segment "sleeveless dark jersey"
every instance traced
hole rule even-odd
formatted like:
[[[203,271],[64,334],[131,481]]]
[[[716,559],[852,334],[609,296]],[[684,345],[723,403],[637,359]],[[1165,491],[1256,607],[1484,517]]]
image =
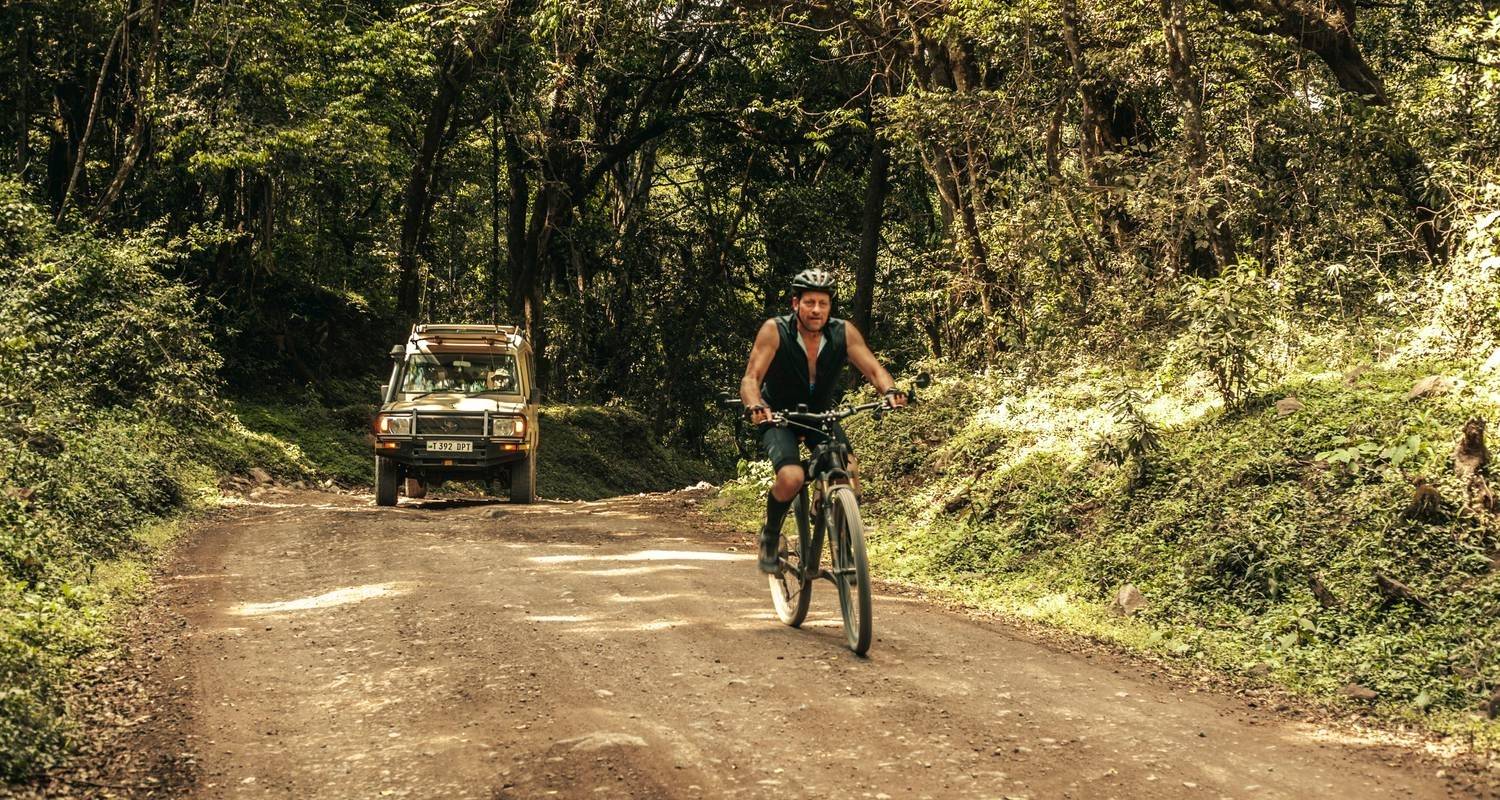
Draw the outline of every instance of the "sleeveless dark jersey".
[[[816,383],[810,385],[806,354],[799,340],[795,317],[789,314],[774,318],[780,338],[779,346],[767,371],[762,388],[763,399],[771,408],[782,411],[795,410],[799,404],[804,404],[812,411],[826,411],[841,402],[844,391],[842,376],[847,360],[845,320],[830,318],[821,333],[827,341],[817,358]]]

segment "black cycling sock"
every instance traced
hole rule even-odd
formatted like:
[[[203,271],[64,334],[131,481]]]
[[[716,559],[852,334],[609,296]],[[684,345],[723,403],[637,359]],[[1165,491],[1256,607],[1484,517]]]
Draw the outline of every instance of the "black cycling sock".
[[[773,494],[768,491],[767,500],[767,521],[765,530],[773,532],[779,532],[783,523],[786,514],[792,503],[792,500],[782,501],[776,500]]]

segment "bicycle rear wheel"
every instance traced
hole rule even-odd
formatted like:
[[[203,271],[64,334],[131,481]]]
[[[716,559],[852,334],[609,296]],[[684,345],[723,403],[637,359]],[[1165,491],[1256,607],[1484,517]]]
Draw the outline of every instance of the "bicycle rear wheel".
[[[853,490],[846,486],[835,486],[832,490],[832,504],[833,568],[848,645],[857,654],[863,656],[868,650],[872,640],[871,599],[863,524]]]
[[[805,619],[809,608],[812,578],[809,574],[810,570],[803,562],[803,555],[807,550],[810,534],[807,501],[807,494],[804,490],[794,499],[795,538],[787,535],[784,525],[778,545],[778,569],[776,573],[767,576],[776,615],[781,622],[792,627],[799,627]]]

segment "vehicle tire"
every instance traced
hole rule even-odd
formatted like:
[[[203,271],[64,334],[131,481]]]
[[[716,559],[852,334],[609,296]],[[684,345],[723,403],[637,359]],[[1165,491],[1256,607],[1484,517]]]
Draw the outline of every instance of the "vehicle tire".
[[[511,466],[509,495],[511,503],[522,504],[530,504],[536,500],[535,482],[536,472],[536,453],[534,449],[523,460],[516,462]]]
[[[871,598],[867,557],[861,516],[853,491],[847,486],[835,486],[832,490],[831,542],[833,568],[848,645],[858,655],[864,656],[872,642]]]
[[[407,497],[415,499],[421,499],[426,497],[428,489],[426,483],[419,479],[410,477],[405,479],[403,492]]]
[[[794,628],[800,626],[808,613],[813,578],[810,573],[817,568],[815,563],[809,567],[803,564],[802,554],[806,553],[808,542],[811,537],[808,510],[807,491],[798,494],[794,501],[794,517],[796,521],[796,538],[788,537],[784,526],[780,537],[777,573],[767,576],[776,615],[781,622]]]
[[[397,502],[399,475],[399,468],[394,460],[382,456],[376,456],[375,471],[375,488],[376,502],[378,506],[394,506]]]

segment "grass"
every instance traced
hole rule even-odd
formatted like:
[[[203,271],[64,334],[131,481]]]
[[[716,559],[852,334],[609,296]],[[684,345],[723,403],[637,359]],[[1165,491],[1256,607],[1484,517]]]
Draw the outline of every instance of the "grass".
[[[1344,370],[1304,369],[1230,413],[1195,383],[1142,399],[1140,415],[1159,431],[1159,446],[1120,463],[1122,437],[1128,437],[1115,403],[1123,378],[1083,368],[1027,383],[952,374],[940,380],[923,405],[878,424],[866,416],[848,425],[865,478],[872,567],[878,574],[984,610],[1039,622],[1251,680],[1269,680],[1311,698],[1472,738],[1481,747],[1500,747],[1500,727],[1479,712],[1500,681],[1500,541],[1496,518],[1467,508],[1464,483],[1452,471],[1451,456],[1465,420],[1500,411],[1500,377],[1468,363],[1391,361],[1347,379]],[[753,464],[721,492],[718,511],[749,529],[758,527],[769,469]],[[1432,518],[1405,515],[1419,478],[1438,490],[1446,505]],[[1431,373],[1459,377],[1463,387],[1444,395],[1406,400],[1415,382]],[[1114,614],[1111,599],[1127,583],[1143,592],[1148,607],[1131,619]],[[1400,580],[1428,604],[1389,601],[1377,590],[1376,574]],[[1343,697],[1349,683],[1378,691],[1373,708]],[[1313,581],[1333,592],[1337,607],[1325,607],[1312,592]],[[1304,408],[1280,415],[1272,401],[1296,396]]]
[[[544,497],[589,500],[618,495],[674,489],[721,477],[708,463],[665,446],[656,439],[646,418],[633,410],[617,407],[577,406],[550,406],[543,409],[540,422],[541,439],[538,469],[538,490]]]
[[[367,486],[373,483],[373,458],[368,436],[370,420],[377,408],[372,404],[356,404],[328,407],[316,403],[274,404],[261,401],[239,401],[232,404],[232,417],[226,422],[232,434],[208,444],[213,450],[212,462],[223,472],[242,474],[257,466],[281,478],[294,480],[331,481],[346,488]]]
[[[538,489],[546,498],[591,500],[623,494],[672,489],[719,477],[711,465],[659,442],[644,415],[623,407],[546,405],[540,412],[541,436]],[[256,465],[284,478],[296,480],[330,480],[347,487],[367,487],[373,482],[373,457],[367,434],[374,405],[353,405],[330,409],[315,404],[278,406],[257,402],[237,402],[232,425],[238,434],[215,443],[214,462],[225,472],[244,473]]]

